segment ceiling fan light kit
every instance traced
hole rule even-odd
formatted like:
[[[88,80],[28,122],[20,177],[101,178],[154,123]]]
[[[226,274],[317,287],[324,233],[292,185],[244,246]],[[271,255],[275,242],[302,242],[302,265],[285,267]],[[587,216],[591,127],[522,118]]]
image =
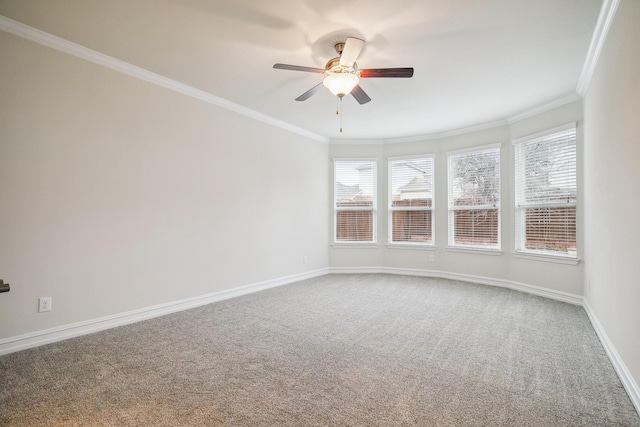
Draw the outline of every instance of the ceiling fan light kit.
[[[323,86],[330,90],[332,94],[336,96],[341,100],[346,95],[351,94],[359,104],[364,104],[372,100],[359,85],[360,78],[409,78],[413,76],[413,68],[358,69],[356,61],[365,44],[364,40],[353,37],[347,37],[345,43],[336,43],[335,48],[339,56],[329,60],[324,69],[276,63],[272,68],[323,74],[327,75],[322,82],[298,97],[295,101],[304,101],[319,91]]]
[[[341,98],[346,95],[350,93],[355,86],[359,84],[359,79],[357,75],[350,73],[337,73],[333,74],[329,74],[325,77],[323,81],[323,85],[331,91],[333,95],[337,96]]]

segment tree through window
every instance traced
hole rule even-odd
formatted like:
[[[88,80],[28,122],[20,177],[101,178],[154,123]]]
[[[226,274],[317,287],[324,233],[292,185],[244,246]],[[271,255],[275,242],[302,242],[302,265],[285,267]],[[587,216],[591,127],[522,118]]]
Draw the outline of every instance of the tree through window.
[[[466,151],[448,153],[448,172],[449,246],[455,247],[482,248],[496,250],[500,250],[500,150],[499,145]]]

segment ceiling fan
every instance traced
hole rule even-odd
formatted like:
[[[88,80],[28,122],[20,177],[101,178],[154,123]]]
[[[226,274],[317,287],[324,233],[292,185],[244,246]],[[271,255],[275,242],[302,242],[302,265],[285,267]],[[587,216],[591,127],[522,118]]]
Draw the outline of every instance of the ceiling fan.
[[[372,100],[359,85],[359,79],[364,78],[409,78],[413,76],[414,68],[393,68],[359,69],[356,61],[365,44],[364,40],[353,37],[347,37],[345,42],[335,44],[335,49],[339,56],[328,60],[325,69],[277,63],[272,68],[325,74],[323,81],[295,99],[297,101],[304,101],[321,90],[323,86],[327,87],[333,94],[341,99],[350,92],[359,104],[364,104]]]

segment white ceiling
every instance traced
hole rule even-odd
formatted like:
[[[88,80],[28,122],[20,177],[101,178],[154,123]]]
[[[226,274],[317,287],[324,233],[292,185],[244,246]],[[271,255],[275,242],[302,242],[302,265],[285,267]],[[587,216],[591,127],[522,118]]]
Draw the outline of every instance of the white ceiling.
[[[437,134],[505,119],[575,93],[603,0],[405,0],[387,1],[355,0],[38,0],[0,0],[0,14],[25,24],[204,91],[329,139],[390,139]],[[367,43],[357,62],[360,68],[414,67],[415,73],[412,79],[365,79],[360,84],[373,101],[359,106],[351,96],[344,100],[344,133],[339,134],[335,98],[326,89],[302,103],[293,99],[321,81],[323,75],[272,69],[274,62],[322,68],[335,53],[333,45],[349,36],[362,37]]]

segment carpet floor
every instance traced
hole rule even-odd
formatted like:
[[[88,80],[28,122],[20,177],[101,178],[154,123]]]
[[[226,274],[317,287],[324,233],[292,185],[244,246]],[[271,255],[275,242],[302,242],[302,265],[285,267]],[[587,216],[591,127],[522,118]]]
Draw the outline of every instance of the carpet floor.
[[[640,420],[594,331],[583,308],[511,290],[440,279],[383,275],[327,275],[149,320],[11,354],[0,357],[0,426],[383,426],[640,426]]]

